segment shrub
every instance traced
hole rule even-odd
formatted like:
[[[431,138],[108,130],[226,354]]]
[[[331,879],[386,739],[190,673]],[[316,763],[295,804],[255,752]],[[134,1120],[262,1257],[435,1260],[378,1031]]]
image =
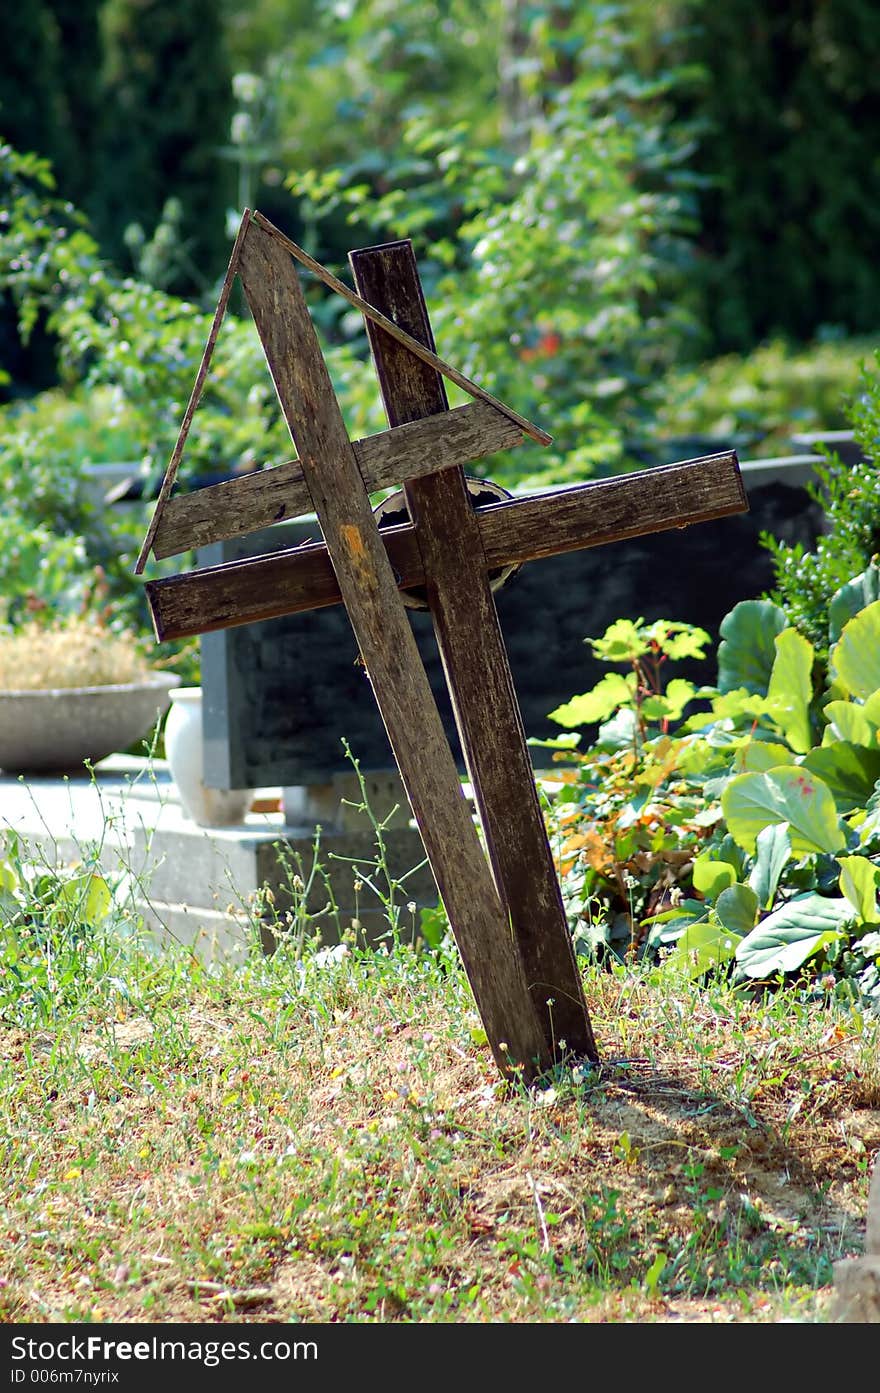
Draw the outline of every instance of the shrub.
[[[880,318],[880,290],[875,270],[880,214],[880,178],[874,136],[880,114],[880,13],[871,0],[801,0],[795,5],[768,5],[759,0],[687,0],[671,7],[692,20],[683,53],[710,76],[686,104],[687,115],[701,121],[702,133],[690,170],[699,177],[704,316],[716,350],[743,349],[775,332],[806,340],[822,325],[844,326],[851,333],[871,332]],[[669,23],[669,5],[656,6],[658,38]]]
[[[133,223],[151,233],[172,195],[180,200],[184,212],[178,234],[187,259],[178,261],[173,289],[187,294],[198,293],[220,276],[228,255],[225,216],[232,192],[232,170],[220,156],[232,115],[231,75],[224,47],[220,8],[209,0],[191,0],[183,6],[175,0],[109,0],[104,9],[105,50],[98,188],[93,202],[102,244],[120,267],[127,265],[125,231]]]
[[[844,429],[849,425],[852,404],[862,380],[863,362],[873,349],[873,340],[821,341],[797,350],[778,338],[742,356],[730,354],[685,368],[674,368],[658,385],[655,428],[658,436],[713,436],[738,442],[748,458],[792,453],[791,436],[798,432]]]
[[[194,305],[136,281],[119,279],[102,259],[82,217],[54,194],[54,180],[47,162],[0,145],[0,184],[5,206],[0,216],[0,286],[13,296],[25,338],[43,317],[59,345],[62,389],[6,407],[0,458],[0,505],[7,531],[30,553],[34,538],[81,539],[86,589],[100,565],[113,597],[145,630],[148,626],[141,587],[131,574],[139,538],[123,528],[83,487],[82,464],[109,455],[139,461],[152,484],[159,480],[172,450],[208,335],[211,317]],[[230,315],[224,324],[180,477],[180,488],[209,474],[224,476],[288,458],[291,447],[253,325]],[[41,601],[60,598],[60,589],[42,567],[17,580],[14,570],[0,558],[0,593],[8,606],[22,605],[33,588]],[[47,545],[65,556],[65,578],[75,550],[54,540]]]
[[[872,584],[862,575],[838,593],[832,606],[829,677],[819,691],[814,686],[815,654],[809,642],[769,600],[741,602],[724,620],[718,660],[719,686],[691,692],[710,706],[674,725],[668,705],[658,705],[652,732],[635,720],[638,683],[620,690],[616,714],[557,790],[552,808],[565,894],[576,942],[584,950],[648,956],[695,977],[722,967],[745,987],[765,987],[790,977],[880,1011],[880,748],[880,600],[868,598]],[[590,693],[552,714],[565,726],[581,724]],[[607,660],[634,663],[634,654],[617,651],[608,632],[604,649]]]
[[[623,468],[622,439],[650,420],[649,390],[692,330],[683,295],[692,199],[683,167],[688,133],[669,120],[669,93],[688,76],[671,67],[642,81],[633,64],[632,4],[597,7],[532,6],[522,12],[522,53],[514,66],[522,120],[492,147],[474,139],[475,118],[453,121],[421,105],[403,109],[398,144],[378,171],[343,163],[324,171],[298,171],[288,181],[304,209],[329,218],[346,209],[363,237],[367,228],[373,240],[411,235],[421,263],[440,352],[467,373],[555,433],[553,446],[536,461],[525,451],[485,466],[501,484],[520,482],[529,469],[541,480],[566,481]]]
[[[814,646],[819,662],[826,662],[829,642],[828,613],[836,592],[854,575],[864,572],[880,549],[880,473],[875,457],[880,439],[880,378],[867,368],[863,371],[860,396],[853,411],[855,436],[868,460],[848,467],[827,451],[824,463],[816,467],[818,483],[810,490],[825,510],[825,531],[811,552],[801,544],[788,545],[766,534],[762,539],[773,557],[776,600],[786,609],[791,622]]]

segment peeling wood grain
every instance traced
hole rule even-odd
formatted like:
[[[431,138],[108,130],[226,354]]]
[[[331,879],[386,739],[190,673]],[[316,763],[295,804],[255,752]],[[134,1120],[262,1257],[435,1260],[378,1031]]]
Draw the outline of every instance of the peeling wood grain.
[[[735,452],[724,453],[483,507],[476,510],[487,565],[490,570],[660,531],[683,528],[700,522],[749,511]],[[157,639],[175,639],[341,603],[341,594],[324,544],[316,543],[263,557],[254,557],[146,583]],[[425,574],[412,526],[383,530],[381,536],[400,589],[425,585]]]
[[[461,956],[498,1068],[509,1078],[519,1067],[529,1080],[552,1063],[502,905],[495,891],[440,717],[346,431],[292,261],[279,244],[252,222],[240,250],[240,276],[321,527],[336,577]]]
[[[551,1058],[558,1058],[561,1038],[572,1056],[598,1059],[558,880],[544,823],[505,647],[491,592],[479,525],[468,496],[462,469],[449,468],[422,478],[405,480],[403,491],[423,562],[428,601],[455,718],[496,885],[509,918]],[[358,293],[431,349],[433,340],[411,243],[405,241],[352,253],[349,258]],[[367,330],[390,425],[395,426],[448,410],[442,377],[368,320]]]
[[[169,499],[153,538],[153,553],[158,559],[245,534],[312,511],[314,506],[299,462],[294,460]],[[372,492],[398,484],[404,478],[418,476],[455,465],[463,465],[489,454],[519,445],[523,439],[522,430],[490,405],[477,401],[457,408],[442,418],[431,418],[378,433],[353,442],[352,446],[366,490]]]

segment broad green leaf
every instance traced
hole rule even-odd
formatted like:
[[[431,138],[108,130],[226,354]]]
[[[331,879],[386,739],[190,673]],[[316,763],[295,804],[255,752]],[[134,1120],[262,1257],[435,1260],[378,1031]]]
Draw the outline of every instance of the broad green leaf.
[[[638,740],[638,725],[635,713],[630,707],[623,705],[612,719],[601,724],[593,744],[596,749],[610,751],[631,747]]]
[[[785,612],[768,600],[746,600],[738,603],[725,617],[720,626],[721,641],[718,651],[718,687],[721,692],[727,692],[742,686],[752,694],[766,695],[776,653],[773,639],[789,625]]]
[[[737,883],[722,891],[714,908],[723,927],[738,936],[744,936],[754,928],[758,912],[758,898],[754,890],[746,884]]]
[[[736,947],[735,957],[738,969],[748,977],[756,979],[770,978],[780,973],[796,972],[807,960],[844,936],[840,926],[852,917],[852,908],[845,898],[826,898],[813,893],[806,893],[795,898],[767,917]]]
[[[692,873],[693,887],[708,899],[715,900],[720,893],[729,886],[733,885],[736,879],[735,868],[727,862],[714,859],[709,853],[703,853],[694,859]]]
[[[691,657],[699,659],[705,657],[705,648],[710,642],[710,636],[705,630],[686,624],[659,620],[649,626],[645,632],[647,638],[656,644],[669,659],[676,661]]]
[[[878,923],[877,890],[880,868],[866,857],[853,855],[837,858],[841,869],[840,888],[847,900],[853,906],[862,924]]]
[[[632,701],[635,675],[606,674],[591,691],[574,697],[548,714],[549,718],[566,728],[605,721],[619,706]]]
[[[823,733],[822,745],[827,746],[840,741],[872,748],[877,744],[877,726],[868,716],[865,706],[852,701],[832,700],[824,708],[823,713],[828,723]]]
[[[430,907],[423,907],[420,912],[420,931],[425,940],[431,948],[436,949],[440,948],[449,929],[448,921],[442,905]]]
[[[833,596],[829,605],[829,639],[832,644],[837,641],[845,624],[859,612],[873,602],[880,599],[880,569],[872,562],[865,572],[846,583]]]
[[[600,639],[589,639],[584,640],[592,647],[595,656],[608,663],[617,663],[630,662],[644,654],[648,648],[648,642],[642,629],[643,619],[636,620],[620,619],[611,624]]]
[[[838,681],[848,692],[864,701],[880,689],[880,599],[867,606],[845,624],[838,642],[831,652],[831,664]]]
[[[535,737],[529,737],[525,743],[530,746],[555,750],[567,750],[576,748],[582,737],[581,732],[573,732],[552,738],[542,739]]]
[[[765,695],[750,692],[744,687],[738,687],[713,697],[711,704],[713,717],[718,720],[746,718],[750,723],[772,712],[772,706]]]
[[[686,928],[663,965],[664,970],[683,972],[692,978],[698,978],[713,968],[731,960],[740,941],[739,935],[720,924],[711,922],[701,922]]]
[[[111,907],[113,898],[110,888],[103,877],[97,874],[91,873],[74,877],[62,884],[56,896],[56,903],[89,925],[95,925],[106,917]]]
[[[692,898],[686,898],[681,900],[679,904],[669,909],[647,917],[641,920],[641,924],[662,925],[670,925],[680,928],[707,917],[707,906],[703,901]]]
[[[678,769],[686,773],[695,776],[706,776],[714,769],[726,769],[726,759],[719,755],[718,749],[703,738],[695,738],[684,742],[678,758]]]
[[[0,893],[5,892],[14,892],[19,886],[19,877],[12,864],[6,860],[0,860]]]
[[[647,1269],[644,1280],[644,1286],[651,1300],[655,1299],[660,1279],[667,1264],[667,1256],[661,1252],[656,1254],[651,1264]]]
[[[672,719],[676,721],[680,718],[685,707],[693,698],[695,694],[694,684],[684,679],[671,679],[663,693],[650,696],[643,702],[642,709],[644,716],[650,720]]]
[[[848,826],[858,833],[858,847],[863,848],[870,848],[880,829],[880,808],[871,809],[869,804],[869,810],[865,812],[861,810],[850,815],[846,820]]]
[[[756,841],[756,859],[747,881],[755,893],[762,908],[769,908],[775,895],[780,875],[791,856],[791,839],[787,822],[764,827],[758,834]]]
[[[747,858],[743,850],[735,841],[728,831],[722,837],[720,843],[714,846],[713,851],[717,859],[729,862],[734,868],[736,872],[736,880],[744,881]]]
[[[774,708],[774,718],[794,750],[802,754],[811,748],[812,742],[809,714],[809,706],[812,695],[811,675],[815,651],[809,641],[793,628],[787,628],[775,637],[776,655],[770,677],[767,695]]]
[[[880,775],[880,748],[871,749],[844,741],[814,749],[802,760],[802,767],[817,775],[830,790],[839,813],[846,814],[857,808],[864,808]]]
[[[793,764],[795,757],[789,748],[777,742],[750,739],[739,748],[736,756],[735,765],[737,772],[760,772],[770,768]]]
[[[817,775],[795,766],[775,768],[764,772],[739,775],[729,781],[722,794],[722,807],[730,833],[747,852],[754,853],[758,834],[767,825],[789,823],[792,849],[795,856],[821,851],[836,852],[843,847],[846,840],[831,792]]]

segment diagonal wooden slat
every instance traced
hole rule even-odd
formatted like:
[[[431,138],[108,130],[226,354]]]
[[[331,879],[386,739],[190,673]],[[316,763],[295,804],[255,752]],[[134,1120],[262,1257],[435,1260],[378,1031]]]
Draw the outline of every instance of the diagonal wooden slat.
[[[483,507],[476,510],[487,565],[490,570],[660,531],[680,528],[749,510],[735,452],[724,453]],[[342,596],[324,543],[316,544],[155,580],[145,584],[157,637],[161,640],[184,637],[340,603]],[[381,535],[399,588],[425,585],[425,572],[412,526],[384,530]]]
[[[312,511],[312,500],[299,462],[294,460],[169,499],[154,535],[153,554],[159,559],[247,533]],[[464,465],[479,458],[522,443],[523,431],[495,408],[476,400],[438,417],[400,426],[356,441],[352,445],[364,485],[371,492],[397,484],[404,478],[412,478],[454,465]]]
[[[135,574],[142,574],[151,551],[153,540],[175,481],[188,435],[205,383],[222,321],[225,314],[238,265],[239,255],[250,216],[249,210],[245,209],[234,243],[218,299],[208,337],[191,394],[171,457],[164,475],[152,517],[134,568]]]
[[[551,443],[552,437],[472,381],[382,316],[262,215],[245,207],[220,292],[208,338],[171,458],[165,472],[149,526],[135,564],[134,572],[137,576],[143,572],[169,502],[194,414],[202,394],[222,321],[225,315],[247,227],[254,223],[324,282],[375,322],[383,323],[389,333],[475,398],[489,404],[537,442],[545,445]]]
[[[347,434],[293,264],[283,247],[252,221],[240,249],[240,273],[282,409],[296,447],[337,580],[444,904],[446,908],[494,1057],[502,1074],[530,1079],[553,1064],[525,978],[506,915],[492,883],[436,705]]]
[[[429,606],[459,735],[496,885],[507,912],[549,1051],[595,1060],[598,1056],[551,849],[546,832],[503,638],[491,591],[478,521],[469,500],[462,468],[454,466],[418,478],[406,477],[403,489],[424,566]],[[433,349],[433,338],[411,242],[403,241],[351,253],[349,259],[358,292],[414,337]],[[389,423],[394,426],[425,417],[440,421],[448,409],[442,376],[368,320],[367,331]]]

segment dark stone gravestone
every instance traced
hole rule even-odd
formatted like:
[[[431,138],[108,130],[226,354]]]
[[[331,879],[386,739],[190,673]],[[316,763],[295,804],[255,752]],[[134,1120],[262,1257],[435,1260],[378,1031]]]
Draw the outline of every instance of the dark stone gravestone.
[[[669,531],[529,562],[495,596],[527,736],[544,738],[561,733],[547,713],[576,693],[588,689],[608,670],[593,659],[584,637],[597,637],[619,617],[684,621],[704,627],[716,640],[721,619],[739,600],[757,597],[774,584],[770,554],[759,542],[761,532],[812,547],[822,528],[822,511],[806,491],[811,456],[743,464],[742,474],[749,500],[750,513],[707,522],[683,532]],[[344,608],[339,606],[203,635],[202,640],[206,782],[217,787],[277,786],[321,790],[353,773],[342,741],[346,740],[364,772],[393,772],[394,762]],[[315,519],[304,518],[199,551],[200,566],[250,556],[321,538]],[[464,768],[429,615],[415,610],[410,617],[455,756]],[[676,672],[703,682],[715,681],[712,660],[679,665]],[[296,811],[301,818],[322,812],[321,798],[302,801]]]

